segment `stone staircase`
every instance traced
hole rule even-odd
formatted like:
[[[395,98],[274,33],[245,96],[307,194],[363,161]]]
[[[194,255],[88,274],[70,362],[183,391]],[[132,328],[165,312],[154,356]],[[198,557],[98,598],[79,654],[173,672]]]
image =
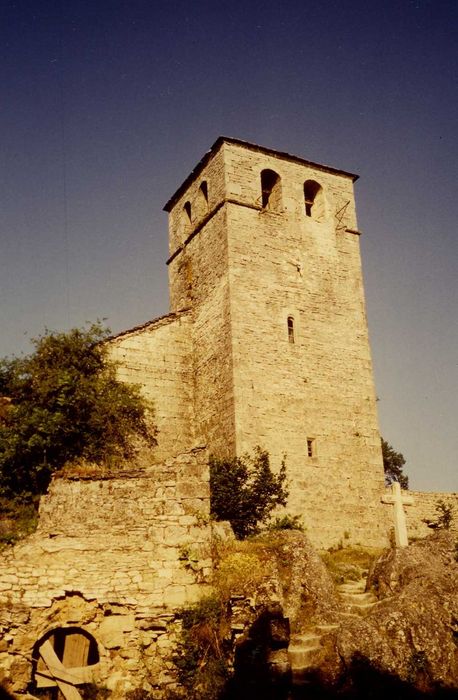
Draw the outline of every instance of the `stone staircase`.
[[[322,642],[325,636],[339,628],[340,624],[323,624],[308,627],[300,633],[292,635],[288,649],[288,656],[292,674],[292,687],[303,686],[307,685],[314,670],[318,669],[324,658],[325,652]],[[337,592],[343,604],[343,609],[340,613],[343,625],[346,617],[355,617],[364,616],[380,602],[372,592],[366,592],[366,579],[361,579],[357,581],[347,581],[337,586]]]
[[[345,616],[364,616],[379,602],[374,593],[370,592],[366,592],[366,579],[361,579],[357,581],[347,581],[337,586],[337,591],[340,598],[345,605],[346,609],[342,614]]]
[[[292,674],[292,686],[298,686],[307,684],[310,673],[313,669],[318,668],[324,657],[324,649],[322,645],[322,639],[326,634],[331,632],[339,627],[339,625],[322,625],[310,626],[300,633],[292,635],[288,649],[288,656]]]

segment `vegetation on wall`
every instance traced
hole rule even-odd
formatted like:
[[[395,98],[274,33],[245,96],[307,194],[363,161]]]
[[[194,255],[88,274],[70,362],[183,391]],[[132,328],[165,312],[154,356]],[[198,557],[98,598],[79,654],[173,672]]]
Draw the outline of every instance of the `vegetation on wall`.
[[[0,496],[0,550],[7,545],[12,545],[21,539],[35,531],[37,525],[38,517],[37,511],[39,496],[32,497],[28,496],[24,497],[18,496],[11,498]]]
[[[255,620],[265,608],[266,592],[270,590],[269,585],[282,568],[285,558],[284,545],[290,533],[277,532],[265,532],[258,536],[243,541],[214,535],[212,552],[214,565],[212,593],[194,604],[181,610],[182,629],[178,645],[173,656],[179,689],[176,695],[170,695],[169,700],[227,700],[240,697],[234,690],[235,657],[238,647],[234,642],[233,615],[246,622]],[[254,599],[259,607],[256,612],[254,605]],[[251,692],[248,697],[259,697]]]
[[[406,461],[404,457],[401,453],[395,451],[393,447],[386,441],[382,437],[381,441],[383,462],[385,475],[385,484],[388,485],[398,481],[402,489],[408,489],[409,487],[408,477],[402,472]]]
[[[79,458],[98,463],[113,457],[130,457],[132,450],[132,443],[135,438],[141,438],[151,444],[155,442],[152,424],[148,415],[151,410],[136,388],[119,382],[116,377],[116,365],[109,360],[107,346],[103,342],[110,332],[97,323],[82,329],[73,329],[66,333],[46,333],[32,341],[36,349],[29,356],[0,359],[0,393],[2,408],[0,416],[0,493],[6,496],[27,493],[42,493],[46,490],[52,474],[67,462]]]
[[[432,529],[449,530],[452,524],[454,517],[454,508],[451,503],[447,503],[442,499],[438,499],[435,505],[435,509],[436,517],[433,519],[426,519],[422,520]]]
[[[253,456],[247,455],[225,460],[210,458],[210,503],[212,516],[217,520],[229,520],[237,538],[242,539],[259,531],[261,524],[265,523],[273,509],[286,504],[288,494],[286,488],[286,467],[284,459],[277,476],[271,471],[269,453],[257,447]]]
[[[221,600],[216,596],[208,596],[195,604],[181,611],[182,625],[181,639],[173,658],[177,671],[177,676],[180,688],[184,691],[184,696],[189,700],[216,700],[220,697],[229,677],[229,670],[227,658],[224,648],[224,638],[227,632],[224,628],[227,624]]]

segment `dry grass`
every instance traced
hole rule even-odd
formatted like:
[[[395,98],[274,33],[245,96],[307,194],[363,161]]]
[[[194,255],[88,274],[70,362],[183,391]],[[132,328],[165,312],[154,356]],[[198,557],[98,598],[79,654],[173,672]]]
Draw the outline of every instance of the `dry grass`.
[[[342,583],[347,580],[356,581],[366,576],[373,562],[379,557],[383,550],[382,549],[358,547],[345,547],[347,548],[333,549],[320,554],[333,579],[337,583]]]

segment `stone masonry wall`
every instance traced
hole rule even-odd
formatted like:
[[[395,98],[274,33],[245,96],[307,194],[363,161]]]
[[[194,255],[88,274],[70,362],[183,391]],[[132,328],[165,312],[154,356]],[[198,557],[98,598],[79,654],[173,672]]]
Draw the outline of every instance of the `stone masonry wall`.
[[[413,504],[404,508],[406,513],[408,536],[414,538],[420,538],[425,537],[431,534],[432,529],[428,527],[424,520],[436,521],[438,516],[436,505],[440,499],[447,505],[453,506],[453,519],[451,525],[451,530],[458,533],[458,493],[445,493],[423,492],[408,491],[404,494],[413,497]]]
[[[177,241],[176,228],[185,202],[193,200],[200,182],[206,180],[214,209],[209,219],[196,220],[189,237],[170,263],[172,310],[185,303],[192,307],[196,384],[195,404],[204,440],[212,453],[242,453],[259,444],[269,450],[275,467],[286,452],[290,497],[289,510],[302,516],[314,544],[327,547],[343,539],[377,545],[388,541],[380,500],[383,489],[383,473],[365,308],[352,178],[233,143],[224,143],[198,176],[188,184],[170,212],[170,241]],[[281,209],[262,208],[260,174],[267,167],[281,175]],[[324,193],[319,221],[305,215],[303,185],[308,178],[320,182]],[[295,344],[288,343],[287,316],[294,317]],[[313,439],[314,456],[307,455],[307,439]]]
[[[223,149],[220,149],[211,159],[201,176],[191,181],[183,194],[170,211],[169,220],[169,250],[171,257],[182,247],[186,240],[221,203],[225,198],[226,190]],[[173,285],[171,285],[171,311],[182,309],[182,305],[177,304],[174,292]],[[206,183],[208,198],[206,202],[203,198],[201,188],[202,183]],[[184,208],[185,203],[189,203],[191,214],[191,222]]]
[[[95,637],[101,658],[95,680],[110,687],[115,693],[114,698],[123,698],[127,689],[146,683],[159,686],[172,682],[170,652],[177,626],[176,613],[180,606],[193,602],[204,593],[211,568],[208,523],[209,503],[208,472],[204,451],[194,450],[162,464],[115,473],[103,478],[81,479],[55,478],[41,504],[39,526],[36,533],[14,547],[3,550],[0,568],[0,677],[10,680],[15,691],[24,691],[32,673],[31,657],[35,643],[52,629],[75,625]]]
[[[220,150],[201,175],[184,193],[170,213],[170,240],[174,246],[180,235],[176,229],[180,224],[184,202],[196,200],[199,184],[203,181],[207,182],[209,203],[206,216],[198,212],[192,228],[199,232],[190,238],[182,249],[171,249],[176,255],[169,262],[169,274],[171,305],[172,312],[187,305],[191,310],[193,322],[192,329],[194,384],[194,407],[200,440],[207,445],[211,453],[222,455],[231,455],[235,453],[232,352],[231,347],[230,293],[228,278],[227,238],[226,215],[224,205],[224,163]]]
[[[190,449],[195,445],[194,398],[194,378],[191,327],[192,321],[190,313],[182,312],[160,318],[137,329],[132,329],[108,341],[111,358],[119,363],[118,376],[120,380],[140,386],[143,395],[152,402],[154,409],[154,421],[158,429],[157,446],[153,453],[154,460],[160,461]]]

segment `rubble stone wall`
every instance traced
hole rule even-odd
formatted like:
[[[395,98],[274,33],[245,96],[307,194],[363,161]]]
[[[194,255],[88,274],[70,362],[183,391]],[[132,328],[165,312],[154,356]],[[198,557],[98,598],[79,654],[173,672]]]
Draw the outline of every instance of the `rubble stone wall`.
[[[129,688],[150,676],[153,666],[155,682],[168,676],[171,665],[165,658],[171,649],[177,609],[200,598],[206,590],[211,570],[208,518],[209,510],[208,473],[204,450],[196,450],[162,464],[86,480],[57,477],[42,500],[38,532],[16,545],[3,551],[0,568],[0,674],[12,683],[15,691],[24,690],[32,675],[32,650],[37,641],[51,629],[75,624],[92,635],[100,646],[100,683],[111,682],[120,699]]]

